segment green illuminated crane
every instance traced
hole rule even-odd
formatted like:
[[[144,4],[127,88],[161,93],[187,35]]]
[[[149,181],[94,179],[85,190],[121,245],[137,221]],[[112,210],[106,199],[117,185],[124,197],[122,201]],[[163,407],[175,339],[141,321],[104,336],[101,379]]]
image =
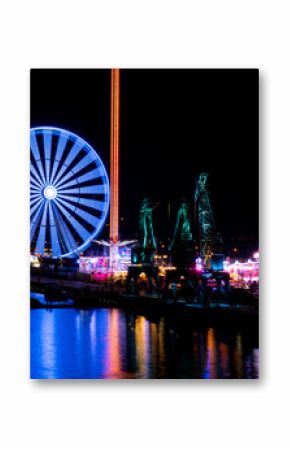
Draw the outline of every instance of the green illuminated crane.
[[[208,189],[208,173],[201,173],[197,181],[195,195],[195,211],[199,232],[200,250],[201,256],[207,259],[214,253],[219,253],[222,251],[223,243],[221,235],[217,232],[214,220]]]
[[[157,204],[152,204],[147,197],[142,202],[140,212],[140,229],[143,240],[142,245],[143,249],[150,248],[156,250],[157,248],[156,240],[154,235],[152,214]]]
[[[169,250],[173,250],[172,249],[174,245],[177,240],[181,241],[186,242],[192,241],[192,237],[190,221],[189,212],[189,207],[185,200],[182,200],[179,207],[177,215],[176,223],[173,237],[169,247]]]

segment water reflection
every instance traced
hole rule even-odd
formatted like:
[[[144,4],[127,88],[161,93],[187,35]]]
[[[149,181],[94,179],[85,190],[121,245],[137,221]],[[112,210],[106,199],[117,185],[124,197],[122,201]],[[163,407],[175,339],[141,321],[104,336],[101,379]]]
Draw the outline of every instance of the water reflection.
[[[90,310],[58,309],[51,310],[37,309],[31,310],[31,378],[102,378],[106,379],[129,378],[258,378],[258,350],[255,338],[238,330],[222,330],[210,327],[177,326],[175,322],[164,319],[149,319],[143,316],[136,316],[117,309],[99,309]]]

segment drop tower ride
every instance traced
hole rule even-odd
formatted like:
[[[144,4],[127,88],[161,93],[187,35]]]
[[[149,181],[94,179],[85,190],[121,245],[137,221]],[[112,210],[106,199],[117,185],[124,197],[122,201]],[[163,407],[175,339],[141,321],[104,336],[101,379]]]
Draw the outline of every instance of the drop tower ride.
[[[111,69],[111,108],[110,112],[111,116],[110,129],[110,239],[110,267],[113,272],[117,262],[118,248],[117,244],[119,240],[119,136],[120,114],[120,69]]]

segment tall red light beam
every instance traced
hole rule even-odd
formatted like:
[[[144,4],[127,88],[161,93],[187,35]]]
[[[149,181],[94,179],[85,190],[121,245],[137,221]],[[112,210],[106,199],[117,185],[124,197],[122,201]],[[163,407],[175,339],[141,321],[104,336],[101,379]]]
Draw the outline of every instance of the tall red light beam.
[[[120,110],[120,69],[111,69],[111,118],[110,141],[110,242],[117,243],[119,239],[119,132]],[[115,256],[113,246],[111,249],[110,253],[111,265]]]

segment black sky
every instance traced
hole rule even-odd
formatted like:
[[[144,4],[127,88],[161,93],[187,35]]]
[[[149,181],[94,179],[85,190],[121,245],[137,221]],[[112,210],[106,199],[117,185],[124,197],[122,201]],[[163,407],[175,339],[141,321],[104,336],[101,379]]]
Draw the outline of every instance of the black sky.
[[[258,70],[199,70],[181,69],[143,70],[127,69],[121,71],[121,133],[120,200],[121,216],[125,218],[121,223],[121,238],[133,237],[138,230],[138,212],[141,199],[147,195],[161,204],[155,211],[156,231],[160,239],[168,238],[174,223],[176,208],[181,197],[186,197],[192,203],[196,176],[203,170],[209,173],[213,208],[217,225],[226,243],[247,239],[257,244],[258,234]],[[31,126],[51,125],[75,132],[91,144],[100,155],[109,171],[110,108],[110,71],[102,69],[75,70],[32,69],[31,74]],[[169,201],[171,205],[171,217],[169,221],[167,214]]]

